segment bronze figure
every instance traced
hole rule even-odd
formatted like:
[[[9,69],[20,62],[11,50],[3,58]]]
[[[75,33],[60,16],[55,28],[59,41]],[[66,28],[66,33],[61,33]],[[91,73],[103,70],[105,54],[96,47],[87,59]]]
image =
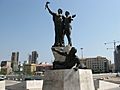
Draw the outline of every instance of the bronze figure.
[[[58,61],[55,61],[53,62],[53,69],[71,69],[72,67],[76,65],[75,70],[77,70],[79,68],[80,65],[80,59],[75,55],[76,54],[77,50],[75,49],[75,47],[72,47],[69,53],[67,54],[67,52],[60,51],[54,48],[51,49],[54,51],[58,53],[61,55],[65,56],[65,61],[64,62],[58,62]],[[77,64],[77,65],[76,64]]]
[[[58,9],[58,13],[56,13],[52,12],[48,6],[48,4],[51,4],[48,2],[46,2],[45,8],[47,8],[47,9],[51,15],[52,15],[54,24],[55,32],[55,42],[53,46],[54,47],[59,46],[63,46],[63,40],[62,42],[63,38],[62,40],[63,35],[62,37],[63,33],[62,24],[62,9]]]
[[[61,17],[63,18],[63,25],[64,35],[66,35],[68,40],[68,44],[71,46],[72,46],[71,37],[71,29],[72,31],[71,21],[73,21],[73,18],[77,16],[75,15],[70,16],[70,14],[67,10],[65,13],[65,16]]]

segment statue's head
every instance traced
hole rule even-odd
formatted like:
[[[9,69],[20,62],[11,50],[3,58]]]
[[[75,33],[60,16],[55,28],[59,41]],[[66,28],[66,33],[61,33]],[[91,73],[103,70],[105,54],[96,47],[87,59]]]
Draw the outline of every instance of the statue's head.
[[[75,54],[77,51],[78,50],[74,47],[72,47],[69,53],[71,54]]]
[[[70,14],[67,10],[65,13],[66,16],[70,15]]]
[[[59,8],[58,10],[58,14],[62,14],[62,9]]]

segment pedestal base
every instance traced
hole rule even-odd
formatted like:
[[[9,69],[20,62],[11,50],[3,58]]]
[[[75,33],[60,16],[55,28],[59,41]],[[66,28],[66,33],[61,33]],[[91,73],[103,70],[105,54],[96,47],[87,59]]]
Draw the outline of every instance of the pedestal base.
[[[80,69],[76,71],[75,71],[72,69],[66,69],[64,70],[50,70],[45,73],[45,77],[43,85],[43,90],[95,90],[94,87],[92,74],[91,70],[85,69]]]
[[[0,90],[5,90],[5,81],[0,81]]]

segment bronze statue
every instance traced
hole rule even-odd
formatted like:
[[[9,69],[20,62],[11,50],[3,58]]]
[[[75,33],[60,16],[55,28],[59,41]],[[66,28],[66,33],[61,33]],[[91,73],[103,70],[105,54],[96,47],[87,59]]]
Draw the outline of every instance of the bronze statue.
[[[68,16],[71,14],[67,11],[65,12],[65,16],[61,17],[63,18],[63,25],[64,35],[66,35],[68,40],[68,44],[71,46],[72,46],[71,37],[70,38],[71,34],[72,26],[70,24],[72,20],[73,22],[73,18],[77,15]]]
[[[50,4],[50,2],[46,2],[45,9],[47,9],[51,15],[52,15],[54,24],[55,32],[55,42],[53,46],[52,47],[52,51],[54,51],[55,57],[55,58],[57,57],[57,58],[53,63],[53,69],[70,69],[74,67],[75,65],[76,67],[74,69],[75,71],[80,68],[84,68],[84,67],[80,65],[80,59],[75,55],[77,51],[75,48],[76,47],[72,47],[69,52],[69,54],[66,50],[66,52],[62,49],[64,46],[64,36],[66,35],[68,40],[68,44],[71,48],[72,44],[71,39],[71,32],[72,28],[71,23],[72,22],[74,17],[76,17],[76,15],[72,15],[72,17],[68,11],[65,12],[65,16],[62,15],[62,9],[58,9],[58,13],[55,13],[51,11],[48,5]],[[62,56],[64,56],[63,60],[60,61],[59,59],[62,59],[59,56],[59,55]],[[58,48],[58,45],[60,49],[56,49]],[[57,54],[55,54],[56,52]],[[57,55],[58,54],[59,54],[58,56]]]
[[[63,34],[63,31],[62,26],[63,28],[62,23],[62,9],[58,9],[58,13],[56,13],[52,12],[48,6],[49,3],[50,5],[50,2],[46,2],[45,8],[47,8],[47,9],[52,16],[53,16],[53,20],[55,28],[55,42],[53,46],[53,47],[58,46],[64,46],[63,39],[62,40],[63,35],[62,37]]]
[[[53,69],[71,69],[71,68],[76,65],[76,67],[74,69],[77,70],[79,67],[80,66],[80,59],[75,54],[78,51],[75,49],[75,47],[72,47],[69,53],[67,54],[67,52],[60,51],[54,48],[52,48],[52,50],[60,54],[61,55],[65,56],[66,57],[64,62],[58,62],[58,61],[55,61],[53,62]],[[77,65],[76,64],[77,64]]]

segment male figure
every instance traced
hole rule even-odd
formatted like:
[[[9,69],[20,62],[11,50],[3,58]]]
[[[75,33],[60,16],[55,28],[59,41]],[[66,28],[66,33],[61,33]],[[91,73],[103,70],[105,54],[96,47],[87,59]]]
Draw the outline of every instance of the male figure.
[[[71,14],[67,11],[65,12],[65,16],[61,17],[63,18],[63,23],[64,35],[66,35],[68,40],[68,44],[71,46],[72,46],[71,37],[70,38],[71,34],[72,26],[70,24],[72,20],[73,22],[73,18],[77,15],[68,16]]]
[[[53,20],[55,28],[55,42],[53,46],[53,47],[56,46],[63,46],[62,39],[63,32],[62,27],[62,9],[58,9],[58,13],[56,13],[52,12],[48,6],[49,2],[46,2],[45,8],[46,7],[48,9],[49,13],[53,16]]]
[[[74,66],[76,65],[76,67],[75,70],[77,70],[79,67],[80,66],[80,59],[75,54],[78,51],[75,49],[75,47],[72,47],[69,53],[67,54],[67,52],[62,52],[62,51],[59,51],[54,48],[52,48],[52,50],[58,53],[61,55],[65,56],[66,58],[65,58],[65,62],[62,62],[62,63],[61,62],[55,62],[53,63],[53,67],[54,69],[70,69]],[[54,68],[55,64],[57,64],[61,66],[59,68]],[[76,65],[77,64],[77,65]]]

